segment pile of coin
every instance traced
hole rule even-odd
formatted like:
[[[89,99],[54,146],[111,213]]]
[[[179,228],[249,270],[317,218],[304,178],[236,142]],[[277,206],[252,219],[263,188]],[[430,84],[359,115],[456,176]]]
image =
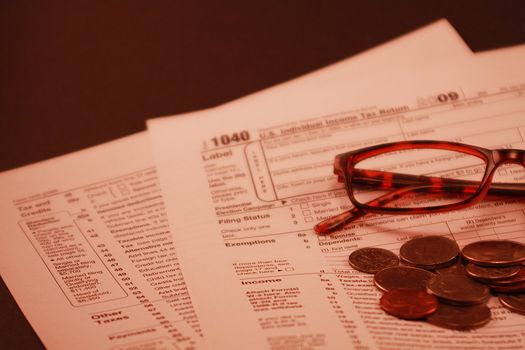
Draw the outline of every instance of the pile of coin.
[[[468,329],[482,326],[490,321],[491,313],[486,304],[492,293],[497,294],[501,304],[515,312],[525,313],[525,244],[507,240],[489,240],[476,242],[466,245],[461,251],[455,241],[443,236],[424,236],[411,239],[401,246],[399,256],[388,250],[380,248],[362,248],[352,252],[349,258],[350,265],[360,271],[374,275],[374,284],[384,293],[380,300],[380,307],[388,313],[404,319],[424,319],[438,326],[455,329]]]

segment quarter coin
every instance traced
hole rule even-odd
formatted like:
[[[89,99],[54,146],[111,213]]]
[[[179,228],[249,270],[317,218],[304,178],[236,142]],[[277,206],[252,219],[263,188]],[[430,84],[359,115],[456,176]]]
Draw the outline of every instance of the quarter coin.
[[[438,326],[453,329],[468,329],[482,326],[490,321],[491,315],[490,309],[484,304],[468,306],[459,306],[444,304],[440,303],[436,311],[427,317],[427,321]]]
[[[488,240],[484,241],[479,241],[468,244],[463,248],[461,252],[464,258],[469,261],[479,265],[490,266],[505,266],[518,264],[525,260],[525,245],[521,244],[522,243],[506,240]]]
[[[357,270],[364,272],[373,274],[387,267],[399,266],[399,259],[396,254],[388,250],[380,248],[370,247],[358,249],[352,252],[349,257],[349,264]]]
[[[459,255],[459,247],[455,241],[446,237],[434,235],[414,238],[403,244],[400,249],[400,256],[403,261],[413,266],[426,269],[434,269],[451,265]]]
[[[483,266],[471,263],[466,266],[466,271],[468,275],[482,282],[489,282],[493,281],[504,280],[516,275],[520,272],[520,265],[514,265],[502,267]],[[525,280],[525,273],[524,278]]]
[[[431,314],[438,308],[438,300],[432,295],[421,289],[393,289],[383,294],[380,300],[380,305],[382,309],[388,313],[401,318],[408,319],[418,319]]]
[[[426,270],[413,267],[401,266],[391,267],[380,270],[374,276],[374,284],[381,290],[386,292],[395,289],[426,289],[427,282],[434,276],[434,274]]]
[[[427,291],[437,297],[441,301],[456,305],[469,305],[485,303],[490,298],[490,291],[487,286],[477,282],[467,276],[456,274],[440,274],[435,276],[427,283]]]
[[[513,311],[520,313],[525,314],[525,294],[499,294],[498,296],[500,303]]]

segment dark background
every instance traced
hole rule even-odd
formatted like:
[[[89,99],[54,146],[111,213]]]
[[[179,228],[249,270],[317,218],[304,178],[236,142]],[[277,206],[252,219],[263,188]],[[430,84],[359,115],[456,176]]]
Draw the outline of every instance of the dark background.
[[[448,1],[260,1],[22,1],[0,0],[0,171],[60,155],[143,130],[146,118],[181,113],[214,106],[287,80],[348,57],[441,18],[447,18],[474,52],[525,42],[525,1]],[[43,347],[4,285],[0,282],[0,349],[39,349]]]

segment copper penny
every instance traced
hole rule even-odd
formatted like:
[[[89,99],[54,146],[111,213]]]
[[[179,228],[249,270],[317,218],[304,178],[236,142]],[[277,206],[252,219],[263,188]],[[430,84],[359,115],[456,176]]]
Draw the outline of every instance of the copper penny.
[[[470,263],[466,267],[466,273],[470,276],[482,282],[488,282],[501,280],[505,280],[512,277],[516,275],[520,272],[520,265],[515,265],[500,267],[483,266]],[[525,279],[525,273],[523,278]]]
[[[387,291],[395,289],[426,289],[427,282],[435,275],[428,271],[413,267],[399,266],[397,267],[391,267],[380,270],[374,276],[374,282],[377,287],[383,291],[387,292]]]
[[[414,238],[404,243],[400,249],[400,256],[402,260],[413,266],[426,269],[435,269],[453,264],[459,253],[459,247],[455,241],[443,236],[432,235]]]
[[[438,300],[432,295],[421,289],[393,289],[383,294],[380,300],[380,305],[382,309],[388,313],[401,318],[408,319],[418,319],[431,314],[438,308]]]
[[[490,298],[490,291],[487,286],[477,282],[467,276],[456,274],[440,274],[435,276],[427,283],[427,291],[437,297],[441,301],[452,304],[459,305],[469,305],[485,303]]]
[[[513,311],[520,313],[525,314],[525,294],[499,294],[498,297],[501,304],[510,309]]]
[[[428,322],[442,327],[461,330],[462,329],[468,329],[482,326],[490,321],[491,315],[490,309],[484,304],[468,306],[459,306],[444,304],[440,303],[436,311],[427,317]]]
[[[512,285],[517,284],[523,282],[525,282],[525,267],[523,266],[518,266],[518,273],[506,279],[493,281],[489,284],[498,285]]]
[[[463,248],[461,252],[464,258],[469,261],[479,265],[490,266],[505,266],[518,264],[525,260],[525,245],[521,244],[522,243],[506,240],[489,240],[485,241],[479,241],[468,244]]]
[[[386,249],[370,247],[371,248],[361,248],[352,252],[349,257],[349,264],[357,270],[364,272],[373,274],[387,267],[399,266],[399,259],[396,254]]]
[[[500,293],[517,294],[521,293],[525,293],[525,282],[520,282],[520,283],[508,285],[497,285],[489,284],[490,289],[496,292]]]

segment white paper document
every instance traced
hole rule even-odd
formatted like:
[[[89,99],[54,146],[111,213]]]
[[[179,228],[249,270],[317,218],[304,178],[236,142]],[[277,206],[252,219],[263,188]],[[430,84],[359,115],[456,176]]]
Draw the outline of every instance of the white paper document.
[[[201,341],[199,327],[177,259],[155,170],[151,158],[147,133],[139,134],[73,154],[2,174],[1,181],[4,199],[2,203],[1,267],[2,275],[18,302],[46,346],[52,349],[197,349]]]
[[[484,327],[467,332],[447,330],[424,322],[404,321],[384,313],[377,303],[381,294],[373,285],[372,276],[353,270],[348,264],[348,254],[358,248],[376,245],[397,252],[402,243],[417,235],[442,235],[455,239],[460,246],[481,239],[511,239],[525,243],[525,204],[520,200],[487,201],[465,210],[434,215],[390,216],[370,215],[329,236],[317,236],[313,230],[314,224],[351,207],[343,187],[332,172],[334,155],[354,149],[392,141],[421,139],[457,141],[489,148],[525,148],[525,46],[482,55],[478,58],[415,66],[405,70],[368,72],[367,79],[340,81],[337,89],[314,94],[302,93],[302,100],[331,100],[328,104],[282,105],[278,107],[247,104],[180,117],[151,120],[148,124],[162,187],[182,268],[208,345],[215,349],[331,349],[354,348],[371,349],[434,348],[441,349],[462,348],[523,349],[525,318],[500,306],[496,298],[491,297],[492,321]],[[499,170],[498,175],[511,181],[523,181],[525,170],[518,166]]]
[[[48,349],[192,349],[205,347],[200,326],[178,260],[178,249],[173,238],[146,133],[141,133],[82,151],[0,174],[0,273],[24,313]],[[376,49],[272,90],[250,96],[221,110],[234,110],[241,105],[251,106],[275,104],[278,110],[287,100],[301,110],[305,104],[300,96],[308,92],[320,97],[309,99],[312,110],[325,103],[323,91],[337,91],[341,82],[352,78],[362,70],[395,70],[435,58],[468,56],[469,51],[447,22],[442,21]],[[196,237],[216,223],[216,218],[209,215],[207,197],[193,197],[186,204],[199,219],[195,221],[201,230]],[[294,275],[294,268],[310,273],[317,270],[322,261],[298,256],[298,263],[285,260],[260,268],[272,270],[274,264]],[[210,283],[201,290],[201,296],[228,293],[231,285]],[[215,261],[206,258],[190,268],[191,273],[200,270],[214,273]],[[236,216],[227,216],[218,230],[234,230]],[[284,318],[274,321],[293,327],[309,320],[293,316],[287,322]],[[230,137],[243,139],[246,135],[242,132],[235,136],[217,136],[216,143],[228,142]],[[316,315],[326,318],[326,300],[317,305]],[[305,293],[292,288],[280,292],[282,296],[295,294],[302,299]],[[306,280],[312,287],[311,298],[317,298],[318,280]],[[262,209],[276,201],[264,199],[251,203]],[[236,314],[214,315],[216,321],[237,318]],[[221,233],[210,231],[210,245],[221,239]],[[239,247],[244,244],[234,239],[236,234],[232,231],[228,245]],[[197,120],[183,134],[190,135],[201,121]],[[235,171],[228,165],[224,170],[224,176],[234,176]],[[302,249],[305,243],[299,246],[292,239],[289,243],[292,250]],[[239,172],[239,180],[243,185],[250,175]],[[217,192],[217,198],[228,201],[230,194]],[[311,337],[312,342],[322,341],[323,333]],[[242,265],[238,267],[250,276],[250,267]],[[332,337],[347,338],[335,329]],[[253,234],[258,235],[267,229],[256,227]],[[201,144],[202,134],[192,140]],[[256,211],[245,215],[267,215]],[[217,190],[222,192],[222,185],[217,184]],[[256,337],[265,338],[265,331]],[[200,165],[196,170],[201,178]],[[285,217],[296,214],[291,211]]]

